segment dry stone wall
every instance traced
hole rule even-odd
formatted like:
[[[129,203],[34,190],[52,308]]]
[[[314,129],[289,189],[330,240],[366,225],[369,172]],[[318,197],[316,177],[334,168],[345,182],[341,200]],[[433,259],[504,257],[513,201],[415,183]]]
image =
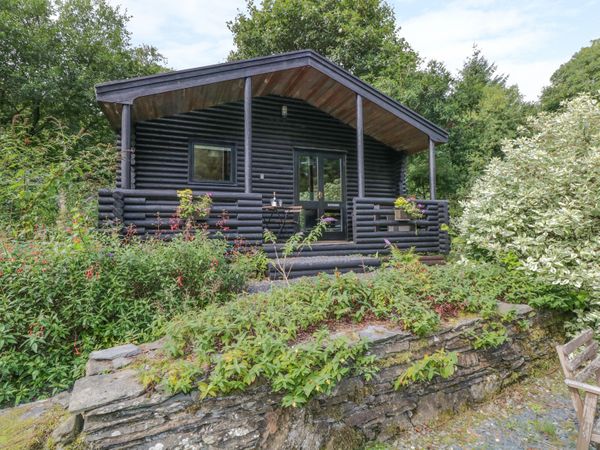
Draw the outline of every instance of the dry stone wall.
[[[443,413],[456,411],[463,405],[478,402],[530,373],[542,362],[553,356],[555,342],[562,339],[560,318],[549,313],[536,313],[524,305],[501,305],[504,310],[516,308],[516,318],[506,325],[509,339],[501,346],[486,350],[474,350],[472,336],[480,334],[483,320],[479,318],[464,318],[447,325],[437,333],[426,338],[419,338],[401,330],[375,325],[344,331],[351,339],[368,339],[371,343],[370,352],[376,356],[380,371],[369,383],[359,377],[348,378],[339,383],[330,395],[315,397],[304,408],[283,408],[280,403],[281,397],[270,392],[268,385],[257,383],[246,391],[235,395],[199,400],[197,393],[172,395],[158,391],[147,393],[138,381],[139,369],[132,369],[130,363],[143,356],[147,357],[160,350],[160,342],[138,347],[130,345],[93,353],[89,363],[87,376],[77,381],[72,392],[69,408],[72,418],[82,432],[78,440],[93,448],[162,449],[353,449],[370,440],[383,441],[401,436],[402,432],[430,421]],[[440,348],[457,352],[459,356],[456,374],[447,379],[436,378],[428,383],[416,383],[399,390],[394,389],[393,382],[413,362]],[[72,440],[74,433],[67,434]]]

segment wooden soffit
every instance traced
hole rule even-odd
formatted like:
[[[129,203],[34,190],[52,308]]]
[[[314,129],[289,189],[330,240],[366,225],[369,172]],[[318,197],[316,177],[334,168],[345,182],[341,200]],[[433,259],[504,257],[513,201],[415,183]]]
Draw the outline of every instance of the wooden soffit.
[[[352,127],[356,127],[356,94],[363,96],[364,124],[364,133],[396,150],[415,153],[426,149],[430,138],[437,143],[447,142],[447,133],[418,114],[382,94],[314,52],[303,51],[289,54],[187,70],[103,84],[96,87],[98,102],[114,129],[120,129],[121,103],[132,104],[133,121],[137,122],[207,108],[229,102],[242,101],[244,96],[244,77],[252,76],[253,97],[272,95],[300,99]],[[265,64],[252,65],[253,61],[261,61]]]

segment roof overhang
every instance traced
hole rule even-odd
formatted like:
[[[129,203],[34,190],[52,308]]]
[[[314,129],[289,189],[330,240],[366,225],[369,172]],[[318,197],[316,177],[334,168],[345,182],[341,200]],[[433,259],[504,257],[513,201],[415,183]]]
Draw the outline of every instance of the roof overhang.
[[[426,149],[429,139],[437,143],[447,142],[448,136],[446,131],[405,106],[385,95],[310,49],[295,52],[184,70],[168,72],[155,75],[103,83],[96,86],[96,97],[101,107],[114,129],[120,129],[121,104],[132,104],[132,117],[135,122],[211,107],[223,103],[242,100],[244,95],[244,79],[252,76],[252,91],[254,97],[273,95],[301,99],[354,128],[356,124],[356,94],[363,96],[364,124],[364,133],[398,150],[414,153]]]

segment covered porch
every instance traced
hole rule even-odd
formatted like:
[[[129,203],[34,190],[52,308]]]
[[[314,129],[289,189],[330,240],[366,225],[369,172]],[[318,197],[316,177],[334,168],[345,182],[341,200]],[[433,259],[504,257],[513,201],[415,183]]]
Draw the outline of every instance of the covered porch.
[[[300,51],[291,53],[100,84],[96,88],[98,102],[117,133],[121,156],[116,188],[101,190],[99,194],[99,217],[102,224],[117,223],[137,234],[167,237],[176,231],[169,228],[169,219],[174,215],[178,203],[177,190],[192,189],[195,195],[212,194],[213,204],[207,223],[209,232],[264,247],[268,254],[273,252],[273,246],[263,243],[263,231],[268,228],[284,240],[295,232],[307,230],[322,216],[329,217],[335,221],[317,245],[304,251],[306,255],[329,256],[386,254],[388,243],[428,254],[445,254],[449,248],[448,237],[442,226],[449,219],[447,202],[436,198],[436,144],[447,142],[447,133],[426,119],[363,82],[313,51]],[[416,220],[395,221],[393,203],[398,195],[406,195],[406,168],[408,155],[424,151],[429,153],[430,198],[416,201],[422,205],[423,217]],[[300,212],[295,220],[285,221],[280,213],[288,208]],[[281,211],[268,209],[274,193],[281,205]]]

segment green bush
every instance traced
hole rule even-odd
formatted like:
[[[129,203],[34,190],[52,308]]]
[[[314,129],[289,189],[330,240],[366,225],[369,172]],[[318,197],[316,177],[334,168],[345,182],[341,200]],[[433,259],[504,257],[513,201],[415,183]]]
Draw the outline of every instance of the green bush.
[[[124,245],[117,239],[88,235],[75,224],[69,236],[45,241],[33,241],[26,243],[0,244],[0,331],[0,403],[18,402],[67,388],[82,373],[88,352],[121,343],[146,341],[160,336],[162,327],[170,317],[183,311],[201,308],[210,303],[220,303],[230,300],[245,283],[246,274],[244,268],[230,262],[227,256],[228,244],[221,240],[209,240],[199,236],[192,240],[177,238],[168,243],[152,240]]]
[[[386,266],[368,278],[359,278],[354,273],[303,280],[265,293],[243,296],[224,305],[212,304],[199,312],[184,315],[167,326],[166,359],[151,362],[152,371],[144,370],[143,381],[148,386],[160,385],[171,392],[186,392],[198,388],[202,396],[221,395],[246,388],[260,378],[268,383],[272,391],[283,393],[283,405],[299,406],[316,393],[327,393],[343,376],[358,372],[370,377],[374,373],[373,358],[365,355],[366,343],[353,344],[340,339],[332,340],[327,332],[340,323],[358,323],[368,320],[384,320],[419,335],[431,334],[443,318],[465,311],[483,312],[486,317],[496,317],[497,301],[528,302],[549,295],[568,295],[569,291],[553,286],[548,287],[525,274],[496,265],[482,263],[450,264],[439,267],[426,267],[408,255],[397,255]],[[444,365],[444,374],[451,370]]]
[[[561,110],[553,113],[542,113],[531,119],[526,128],[521,130],[519,137],[506,142],[503,147],[504,158],[492,161],[479,181],[475,184],[469,200],[464,203],[464,213],[457,223],[467,256],[499,261],[507,258],[516,258],[523,268],[545,278],[548,283],[568,286],[590,292],[600,293],[600,238],[600,104],[589,95],[582,95],[564,104]]]
[[[74,209],[84,212],[88,217],[96,217],[96,202],[89,199],[95,198],[98,187],[108,186],[113,182],[117,159],[117,154],[111,146],[92,142],[90,136],[84,133],[74,134],[56,120],[48,120],[45,126],[36,133],[31,133],[31,124],[24,117],[15,117],[12,124],[0,127],[0,211],[0,239],[3,234],[30,238],[42,229],[50,228],[67,223],[69,212]]]

